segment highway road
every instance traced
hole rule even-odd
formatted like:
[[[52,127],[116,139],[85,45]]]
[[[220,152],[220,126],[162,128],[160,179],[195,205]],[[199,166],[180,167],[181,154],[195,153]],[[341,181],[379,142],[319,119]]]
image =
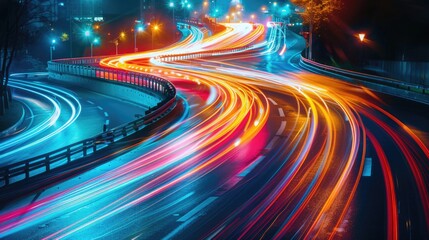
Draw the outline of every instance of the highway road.
[[[367,89],[349,84],[341,80],[306,71],[298,67],[299,54],[304,45],[303,39],[292,33],[287,34],[287,48],[278,39],[278,32],[271,30],[266,36],[267,42],[260,41],[264,31],[249,24],[226,24],[227,31],[207,39],[198,38],[198,31],[171,47],[147,53],[134,54],[106,59],[101,65],[135,71],[150,72],[168,79],[178,88],[179,108],[160,126],[136,142],[114,143],[115,150],[107,162],[45,189],[39,189],[29,195],[3,204],[0,213],[0,237],[13,239],[32,238],[74,238],[193,239],[237,239],[344,238],[348,239],[387,238],[428,238],[429,234],[429,162],[427,114],[428,106],[373,92]],[[178,54],[179,48],[183,57],[160,61],[156,55]],[[201,58],[197,53],[222,49],[213,56]],[[225,50],[236,47],[234,54]],[[243,49],[251,43],[252,47]]]
[[[134,120],[136,114],[144,114],[147,106],[134,104],[120,99],[80,88],[53,82],[48,79],[46,73],[27,73],[27,77],[23,74],[16,74],[11,77],[10,85],[13,89],[14,98],[23,104],[25,113],[22,125],[15,134],[0,139],[0,166],[2,166],[43,154],[82,140],[93,137],[102,132],[104,123],[109,129]]]

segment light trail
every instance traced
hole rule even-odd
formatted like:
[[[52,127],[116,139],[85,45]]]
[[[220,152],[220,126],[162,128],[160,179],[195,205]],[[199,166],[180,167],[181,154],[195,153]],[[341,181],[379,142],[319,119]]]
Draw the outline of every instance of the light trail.
[[[237,201],[241,203],[229,212],[218,211],[215,222],[206,222],[208,230],[198,238],[211,237],[217,239],[284,238],[335,238],[343,234],[339,230],[350,213],[361,178],[368,145],[374,146],[381,165],[386,192],[386,236],[390,239],[396,239],[401,232],[397,201],[399,192],[393,181],[397,168],[391,163],[372,129],[368,130],[367,121],[377,125],[379,130],[389,135],[404,157],[405,161],[410,170],[424,210],[425,226],[429,223],[428,189],[426,184],[429,154],[427,144],[398,119],[378,106],[379,100],[356,94],[356,87],[330,78],[304,72],[295,73],[282,70],[274,74],[259,70],[231,60],[256,58],[279,50],[279,45],[271,35],[266,42],[255,42],[264,32],[260,26],[254,28],[249,24],[225,24],[226,30],[218,35],[204,39],[198,29],[191,27],[192,34],[172,46],[154,51],[104,59],[100,64],[106,67],[153,74],[167,79],[175,84],[185,103],[185,117],[165,130],[150,137],[145,142],[149,150],[119,166],[64,190],[58,191],[23,207],[16,207],[0,213],[0,237],[8,236],[35,225],[95,202],[103,203],[75,221],[46,234],[45,238],[72,238],[84,231],[93,227],[99,230],[98,236],[108,236],[114,230],[102,230],[96,226],[125,212],[136,208],[142,216],[155,216],[148,210],[170,197],[177,200],[157,211],[159,218],[149,221],[147,227],[167,219],[169,208],[189,198],[191,193],[180,193],[211,174],[228,169],[220,180],[219,187],[228,186],[228,191],[239,185],[243,188],[255,178],[259,181],[258,188],[245,190],[249,194],[244,198],[238,195],[231,197],[227,206]],[[203,60],[198,55],[216,50],[223,53]],[[245,170],[252,168],[255,175],[249,178],[237,177]],[[237,52],[228,52],[229,49],[245,47],[252,43],[253,47]],[[276,127],[281,120],[285,125],[279,134]],[[163,61],[150,61],[158,56],[169,56]],[[384,124],[387,118],[395,127]],[[191,55],[186,60],[177,56]],[[111,195],[119,196],[102,202]],[[401,130],[398,134],[394,129],[399,126]],[[282,115],[277,114],[277,108],[281,109]],[[267,50],[261,50],[261,46],[266,46]],[[128,149],[138,148],[137,144]]]
[[[31,93],[37,97],[28,100],[23,97],[17,96],[17,99],[21,99],[29,102],[50,113],[45,116],[37,116],[38,118],[42,118],[35,126],[31,126],[27,129],[18,134],[3,141],[0,147],[0,157],[2,165],[8,163],[7,158],[20,152],[43,143],[47,140],[59,134],[74,122],[79,116],[81,112],[81,105],[78,99],[67,91],[37,83],[32,83],[27,81],[13,80],[10,85],[14,88]],[[60,121],[61,126],[55,126],[55,130],[52,130],[52,126],[58,123],[61,116],[66,117],[65,121]],[[60,101],[64,103],[60,107]],[[36,116],[29,116],[33,118]]]

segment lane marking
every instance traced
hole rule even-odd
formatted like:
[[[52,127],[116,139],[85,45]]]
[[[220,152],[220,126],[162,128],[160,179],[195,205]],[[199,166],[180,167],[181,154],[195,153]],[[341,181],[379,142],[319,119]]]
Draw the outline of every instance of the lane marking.
[[[268,98],[269,102],[270,100],[273,105],[278,105],[277,102],[275,102],[272,98]]]
[[[285,116],[284,112],[282,108],[278,108],[279,113],[280,117],[285,117]]]
[[[372,166],[372,158],[370,157],[366,157],[368,158],[365,158],[364,168],[362,174],[363,177],[369,177],[371,176]]]
[[[222,227],[217,230],[207,238],[207,240],[211,240],[224,229],[226,225],[223,225]]]
[[[173,238],[173,236],[174,236],[181,231],[185,229],[185,227],[191,223],[193,222],[191,221],[195,219],[199,216],[194,216],[194,217],[189,220],[190,221],[184,222],[184,223],[180,225],[166,236],[161,239],[164,240],[169,240]]]
[[[287,121],[286,123],[286,121],[282,121],[280,127],[277,132],[276,135],[281,135],[285,129]]]
[[[97,106],[97,108],[103,111],[103,108],[101,106]]]
[[[87,100],[88,103],[94,105],[94,102],[93,102],[89,100]]]
[[[109,116],[107,112],[104,112],[105,117],[108,117]]]
[[[244,177],[254,169],[265,157],[266,156],[259,156],[253,163],[243,170],[236,176],[240,177]]]
[[[269,143],[265,149],[267,150],[271,150],[271,149],[276,141],[277,141],[279,137],[277,136],[275,136]]]
[[[198,205],[193,209],[183,216],[176,221],[178,222],[184,222],[188,220],[202,209],[211,203],[219,197],[212,196],[212,197],[207,198],[207,199]]]

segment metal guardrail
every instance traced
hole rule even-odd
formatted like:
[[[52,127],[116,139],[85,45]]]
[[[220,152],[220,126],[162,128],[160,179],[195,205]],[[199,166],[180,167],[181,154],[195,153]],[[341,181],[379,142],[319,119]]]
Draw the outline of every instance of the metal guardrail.
[[[365,80],[369,82],[381,85],[386,86],[412,91],[422,94],[429,94],[429,88],[426,88],[421,85],[408,83],[401,81],[389,78],[374,75],[347,70],[327,65],[322,64],[308,59],[301,56],[300,64],[304,67],[311,68],[316,68],[334,73],[339,74],[346,77],[352,77],[358,79]]]
[[[67,74],[107,81],[113,81],[135,87],[143,91],[149,91],[154,92],[163,98],[156,106],[146,111],[144,116],[134,121],[124,124],[91,138],[80,141],[48,153],[28,159],[6,166],[0,167],[0,188],[47,172],[90,155],[106,147],[110,144],[136,132],[148,126],[162,118],[174,108],[176,103],[176,90],[172,83],[164,79],[147,74],[128,72],[119,70],[109,69],[78,65],[73,64],[86,64],[90,61],[96,60],[83,59],[80,61],[76,59],[62,60],[56,62],[48,62],[48,70],[51,72]]]
[[[246,46],[234,48],[225,49],[221,50],[216,50],[204,51],[188,53],[181,54],[161,55],[154,58],[155,61],[162,62],[166,62],[191,59],[208,57],[212,57],[225,55],[232,54],[252,49],[256,48],[255,47],[254,45],[246,45]]]

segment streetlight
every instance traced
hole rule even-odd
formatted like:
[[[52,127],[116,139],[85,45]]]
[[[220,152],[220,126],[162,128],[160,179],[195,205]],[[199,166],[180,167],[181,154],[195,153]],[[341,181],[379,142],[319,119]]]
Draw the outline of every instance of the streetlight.
[[[177,29],[176,24],[176,20],[174,15],[175,5],[174,7],[174,2],[170,2],[170,4],[168,6],[173,9],[173,26],[174,24],[173,38],[176,39],[176,27]]]
[[[170,8],[172,8],[173,14],[173,24],[175,24],[175,6],[174,2],[170,2],[169,5]]]
[[[152,32],[151,36],[152,35],[151,37],[152,43],[152,49],[154,49],[154,30],[156,33],[159,29],[159,26],[157,25],[153,26],[152,29],[151,34]]]
[[[364,63],[363,58],[363,47],[365,46],[363,46],[365,38],[365,35],[367,34],[363,33],[359,33],[358,36],[361,43],[360,48],[360,63],[363,68]]]
[[[126,33],[124,32],[120,32],[119,34],[111,43],[115,44],[116,55],[118,55],[118,47],[120,40],[125,40],[126,37]],[[110,36],[110,33],[109,34]]]
[[[359,33],[358,36],[361,42],[363,42],[365,37],[365,33]]]
[[[55,49],[56,39],[52,39],[51,41],[50,48],[50,61],[54,60],[53,59],[53,52]]]
[[[204,15],[206,15],[208,11],[207,12],[209,4],[207,0],[205,0],[203,3],[201,11],[201,17],[203,18]]]
[[[189,19],[189,13],[191,9],[192,6],[189,2],[188,4],[187,1],[185,1],[186,3],[184,10],[184,20],[187,16]],[[185,11],[187,10],[188,12]]]
[[[138,41],[136,41],[137,37],[137,33],[143,32],[144,30],[143,25],[142,27],[141,21],[137,20],[135,22],[137,23],[136,28],[134,30],[134,52],[137,52],[138,49],[137,48],[136,42]]]
[[[91,48],[91,58],[92,56],[92,44],[93,44],[91,40],[90,39],[91,34],[92,36],[92,32],[89,30],[85,30],[84,33],[85,38],[87,39],[90,44]]]
[[[92,42],[91,40],[91,57],[93,57],[93,45],[96,44],[96,46],[99,42],[99,38],[94,38]]]

